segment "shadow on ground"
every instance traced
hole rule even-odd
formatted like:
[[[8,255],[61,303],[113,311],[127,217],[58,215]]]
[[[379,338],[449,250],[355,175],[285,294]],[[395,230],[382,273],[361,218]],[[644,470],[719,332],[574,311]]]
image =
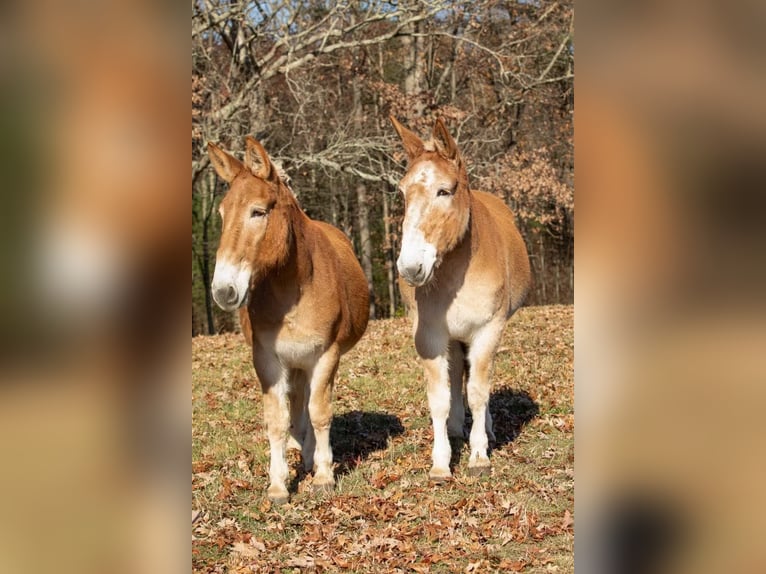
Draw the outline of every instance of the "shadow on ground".
[[[539,414],[539,406],[526,391],[507,388],[501,388],[491,391],[489,406],[493,421],[493,429],[496,439],[494,443],[490,442],[490,451],[502,448],[514,441],[524,427]],[[464,430],[466,440],[456,439],[450,439],[452,450],[451,468],[459,466],[462,455],[463,446],[468,444],[467,438],[471,430],[472,418],[469,410],[467,408]]]
[[[400,435],[404,432],[404,428],[400,420],[397,416],[382,412],[367,412],[355,410],[333,417],[331,429],[331,443],[333,451],[333,459],[337,463],[336,476],[346,474],[372,453],[387,448],[389,438]]]
[[[492,392],[490,398],[490,409],[493,419],[493,428],[496,438],[493,448],[498,449],[512,442],[520,434],[521,430],[539,414],[539,406],[526,391],[508,388],[499,388]]]

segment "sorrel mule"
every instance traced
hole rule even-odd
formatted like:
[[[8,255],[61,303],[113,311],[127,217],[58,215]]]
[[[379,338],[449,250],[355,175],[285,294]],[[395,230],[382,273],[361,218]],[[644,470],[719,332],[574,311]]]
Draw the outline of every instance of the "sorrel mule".
[[[300,446],[305,469],[315,471],[313,485],[318,488],[331,489],[334,483],[329,435],[332,415],[331,394],[340,356],[353,347],[367,327],[369,305],[366,279],[347,238],[331,225],[311,220],[302,210],[260,143],[248,137],[244,164],[213,144],[208,145],[209,157],[219,176],[231,185],[221,203],[222,231],[212,286],[214,299],[226,311],[248,305],[242,328],[252,345],[254,366],[262,386],[265,418],[270,446],[270,475],[269,498],[279,503],[288,501],[286,452],[288,432]]]
[[[524,301],[531,282],[529,261],[524,243],[514,223],[514,216],[502,200],[489,194],[469,189],[465,165],[457,147],[441,120],[436,121],[431,140],[425,142],[392,117],[392,122],[402,141],[408,160],[408,169],[399,186],[405,198],[402,246],[397,262],[401,291],[413,321],[415,345],[424,366],[428,397],[434,430],[433,463],[429,476],[436,481],[450,477],[451,449],[447,435],[463,438],[464,415],[463,380],[466,363],[468,367],[466,394],[473,418],[470,440],[469,474],[489,473],[488,436],[494,440],[488,404],[490,392],[490,370],[506,321]]]

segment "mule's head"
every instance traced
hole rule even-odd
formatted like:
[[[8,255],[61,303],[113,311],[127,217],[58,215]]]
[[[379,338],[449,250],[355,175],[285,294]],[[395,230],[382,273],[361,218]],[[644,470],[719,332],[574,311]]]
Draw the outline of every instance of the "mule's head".
[[[213,298],[223,310],[233,310],[245,304],[250,285],[255,276],[261,276],[267,271],[279,265],[286,257],[290,242],[286,195],[291,193],[281,179],[277,169],[260,143],[249,136],[246,141],[246,154],[244,164],[212,143],[208,143],[208,152],[211,162],[219,176],[230,184],[230,188],[220,203],[219,212],[222,219],[222,229],[212,284]]]
[[[397,267],[400,274],[410,285],[422,286],[430,281],[444,256],[454,249],[466,232],[470,213],[470,198],[465,168],[455,142],[440,119],[435,122],[431,140],[425,142],[418,136],[403,126],[392,116],[391,120],[402,141],[408,160],[408,169],[399,186],[405,200],[405,211],[401,251],[397,261]]]

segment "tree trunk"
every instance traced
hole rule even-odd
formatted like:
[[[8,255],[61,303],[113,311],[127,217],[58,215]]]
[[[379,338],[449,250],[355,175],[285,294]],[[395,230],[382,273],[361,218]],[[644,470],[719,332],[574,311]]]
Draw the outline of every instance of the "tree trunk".
[[[369,219],[367,199],[367,192],[365,184],[359,184],[356,189],[357,195],[357,207],[361,262],[364,273],[367,279],[370,298],[370,307],[369,312],[371,318],[375,318],[375,303],[373,279],[372,256],[372,246],[370,238]]]
[[[541,290],[541,304],[547,304],[546,274],[545,271],[545,248],[542,233],[538,233],[539,264],[539,282]]]
[[[424,86],[425,74],[425,59],[423,56],[424,38],[419,36],[404,36],[402,39],[405,50],[405,66],[406,74],[404,80],[404,90],[407,95],[415,95],[420,93]],[[412,117],[422,117],[424,109],[424,103],[419,97],[413,104]],[[410,30],[415,33],[420,32],[421,24],[418,22],[411,25]]]
[[[369,210],[366,185],[360,182],[356,187],[357,201],[357,221],[359,232],[360,253],[362,268],[367,279],[370,301],[369,314],[370,318],[376,318],[376,313],[372,256],[372,243],[370,238],[369,215]],[[357,135],[363,131],[362,120],[361,88],[358,78],[354,77],[352,84],[352,109],[355,131]]]
[[[215,184],[214,180],[211,181],[212,174],[210,174],[202,180],[203,191],[202,198],[202,243],[200,268],[205,296],[205,305],[207,324],[207,331],[210,336],[216,334],[213,312],[213,306],[211,282],[210,263],[211,256],[209,248],[210,236],[210,227],[213,199],[213,192]]]
[[[383,212],[384,234],[384,242],[383,247],[385,255],[385,263],[389,300],[389,316],[394,317],[396,313],[396,280],[394,270],[394,251],[391,242],[391,225],[388,194],[384,191],[383,194]]]

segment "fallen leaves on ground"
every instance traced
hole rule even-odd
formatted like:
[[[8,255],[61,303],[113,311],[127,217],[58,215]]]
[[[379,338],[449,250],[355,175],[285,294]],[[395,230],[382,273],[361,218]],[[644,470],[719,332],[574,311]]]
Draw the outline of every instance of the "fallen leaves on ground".
[[[414,351],[409,324],[404,318],[372,322],[358,346],[342,358],[335,390],[332,441],[337,485],[333,494],[314,495],[296,452],[289,452],[291,501],[276,507],[264,496],[268,481],[268,446],[263,426],[260,388],[252,368],[249,350],[239,334],[193,338],[193,444],[192,485],[194,520],[192,525],[194,573],[319,571],[324,572],[571,572],[573,568],[574,417],[573,404],[573,307],[552,306],[521,309],[509,323],[496,361],[490,405],[498,441],[491,454],[492,477],[473,478],[467,475],[468,447],[457,443],[453,481],[433,486],[427,478],[433,436],[421,369]]]

